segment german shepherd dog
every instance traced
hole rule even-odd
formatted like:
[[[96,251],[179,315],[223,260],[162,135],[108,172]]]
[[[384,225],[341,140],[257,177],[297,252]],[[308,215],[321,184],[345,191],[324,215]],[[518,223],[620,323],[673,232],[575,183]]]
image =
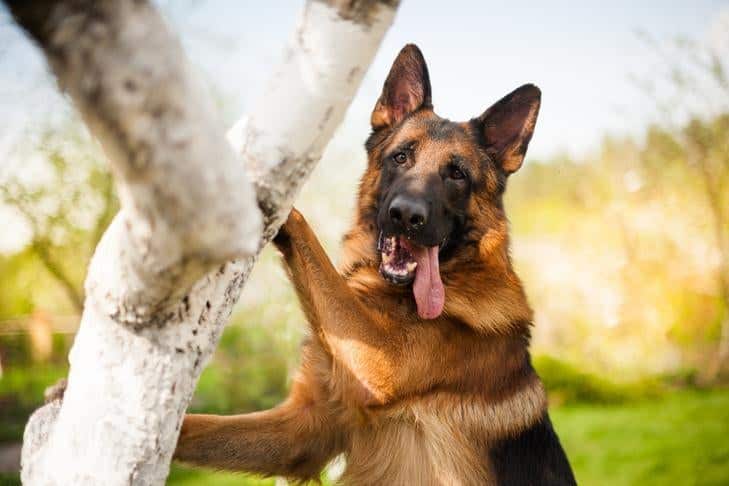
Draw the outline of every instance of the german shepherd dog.
[[[368,165],[360,185],[356,221],[343,240],[343,263],[338,273],[303,217],[294,209],[274,240],[312,331],[287,400],[271,410],[235,416],[186,415],[175,456],[180,461],[201,466],[282,476],[301,481],[318,478],[325,464],[341,453],[347,460],[341,483],[356,485],[566,485],[576,484],[568,461],[550,422],[544,388],[531,363],[528,349],[532,312],[509,257],[507,222],[502,201],[508,176],[520,168],[538,116],[541,93],[533,84],[520,87],[468,122],[458,123],[437,116],[432,109],[428,69],[418,47],[407,44],[396,58],[371,116],[372,132],[367,141]]]

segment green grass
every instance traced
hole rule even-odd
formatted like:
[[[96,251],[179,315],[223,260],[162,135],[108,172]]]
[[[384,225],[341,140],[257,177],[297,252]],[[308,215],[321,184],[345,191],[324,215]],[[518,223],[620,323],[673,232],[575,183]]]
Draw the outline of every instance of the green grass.
[[[272,479],[264,479],[242,474],[218,472],[212,472],[197,470],[176,465],[173,465],[167,484],[177,486],[247,486],[273,486],[275,481]]]
[[[729,390],[683,391],[670,393],[663,398],[617,406],[597,405],[579,405],[556,408],[552,413],[552,419],[575,471],[579,484],[591,486],[640,485],[644,486],[657,485],[681,486],[702,485],[729,485]]]

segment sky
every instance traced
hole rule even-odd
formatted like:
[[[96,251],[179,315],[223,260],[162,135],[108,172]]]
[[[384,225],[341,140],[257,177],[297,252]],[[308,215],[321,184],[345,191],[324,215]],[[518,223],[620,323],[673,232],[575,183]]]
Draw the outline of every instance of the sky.
[[[398,15],[365,79],[336,141],[360,145],[367,133],[369,115],[394,57],[403,45],[412,41],[420,46],[430,67],[435,109],[442,116],[456,120],[467,119],[483,112],[490,104],[522,84],[532,81],[543,90],[543,105],[529,155],[542,159],[566,151],[577,155],[594,148],[605,134],[638,133],[655,111],[655,105],[632,79],[649,80],[656,70],[657,52],[641,39],[642,32],[660,43],[681,36],[703,42],[729,42],[729,37],[716,31],[729,30],[729,1],[706,0],[684,1],[587,1],[513,2],[403,0]],[[303,1],[242,2],[235,0],[167,0],[158,2],[174,29],[179,33],[188,55],[225,101],[225,116],[231,122],[245,111],[262,88],[295,25]],[[59,96],[38,51],[22,35],[4,12],[0,12],[0,101],[4,111],[0,126],[0,151],[14,140],[16,134],[61,111],[65,101]]]
[[[506,2],[451,0],[403,0],[397,15],[344,121],[330,145],[341,150],[360,151],[369,130],[369,116],[394,57],[405,43],[418,43],[428,61],[436,113],[454,120],[466,120],[483,112],[491,104],[523,83],[535,83],[543,92],[542,107],[528,157],[544,159],[563,153],[579,156],[594,151],[605,135],[639,135],[656,116],[656,104],[634,81],[651,80],[666,63],[644,39],[647,35],[660,46],[679,36],[712,46],[729,57],[729,0],[656,1],[516,1]],[[174,30],[179,34],[187,54],[222,102],[223,115],[230,124],[240,117],[260,93],[295,26],[303,0],[274,0],[267,2],[242,2],[238,0],[155,0]],[[73,111],[65,98],[59,94],[39,51],[26,39],[0,5],[0,168],[22,171],[24,162],[7,155],[28,135],[53,120],[63,120]],[[0,224],[5,217],[9,214],[0,207]]]

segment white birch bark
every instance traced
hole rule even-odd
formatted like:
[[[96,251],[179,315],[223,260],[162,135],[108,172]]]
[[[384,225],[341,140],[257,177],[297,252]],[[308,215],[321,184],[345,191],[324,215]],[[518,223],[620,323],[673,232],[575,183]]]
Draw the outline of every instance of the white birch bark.
[[[64,397],[36,411],[26,427],[22,456],[22,479],[26,485],[162,484],[166,478],[184,412],[201,371],[212,354],[228,318],[261,248],[268,242],[290,210],[293,199],[337,127],[396,12],[397,1],[308,1],[282,61],[258,106],[229,135],[235,151],[223,139],[218,119],[191,72],[176,39],[146,0],[5,0],[15,17],[43,49],[62,89],[71,96],[90,128],[101,141],[116,177],[123,207],[103,237],[92,260],[86,282],[86,300],[81,325],[69,357],[71,367]],[[250,178],[264,217],[261,237],[261,215],[255,204]]]

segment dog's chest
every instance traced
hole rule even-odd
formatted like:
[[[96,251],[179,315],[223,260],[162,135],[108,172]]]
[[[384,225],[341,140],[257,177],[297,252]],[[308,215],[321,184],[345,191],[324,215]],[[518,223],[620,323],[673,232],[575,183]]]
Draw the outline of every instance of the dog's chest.
[[[485,453],[477,449],[462,423],[449,422],[441,416],[411,409],[399,412],[396,416],[357,429],[353,432],[347,458],[347,467],[341,481],[345,485],[364,485],[381,484],[396,485],[453,486],[487,485],[492,484],[489,464]]]

